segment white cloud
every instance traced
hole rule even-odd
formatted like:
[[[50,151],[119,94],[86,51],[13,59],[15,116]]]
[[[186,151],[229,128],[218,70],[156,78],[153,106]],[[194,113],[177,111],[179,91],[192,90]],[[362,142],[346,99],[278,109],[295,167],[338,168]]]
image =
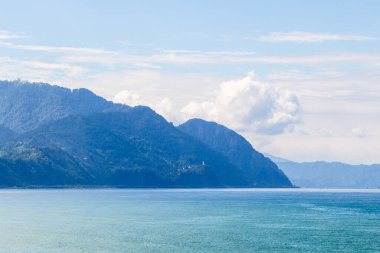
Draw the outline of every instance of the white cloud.
[[[59,61],[68,64],[96,64],[102,66],[118,66],[123,65],[150,68],[161,68],[160,64],[189,65],[199,64],[210,65],[249,64],[255,63],[284,65],[293,64],[309,64],[313,65],[329,63],[341,63],[370,64],[377,65],[380,61],[380,54],[356,53],[331,53],[308,55],[258,55],[252,51],[208,51],[186,50],[176,49],[178,50],[159,50],[150,54],[139,54],[127,53],[120,51],[114,51],[98,48],[50,46],[42,45],[16,44],[0,40],[0,46],[16,50],[39,51],[60,55],[55,61]],[[7,37],[18,35],[4,34],[3,36]]]
[[[375,71],[342,72],[332,69],[325,69],[313,69],[309,71],[298,71],[294,70],[288,71],[273,72],[267,75],[264,80],[276,86],[285,87],[295,93],[299,99],[303,109],[303,115],[312,114],[318,117],[325,119],[325,121],[316,122],[316,125],[321,125],[325,123],[327,118],[334,115],[326,121],[332,122],[344,128],[348,126],[337,120],[337,116],[345,115],[349,120],[355,123],[358,122],[354,119],[361,115],[365,115],[369,119],[362,119],[365,121],[380,115],[380,95],[379,74]],[[351,129],[356,125],[350,125]]]
[[[352,129],[351,130],[348,134],[348,136],[361,138],[366,136],[364,132],[361,127],[356,127]]]
[[[8,31],[2,30],[0,30],[0,40],[14,39],[17,38],[24,38],[25,36],[17,34],[12,33]]]
[[[119,103],[124,104],[131,106],[144,105],[146,101],[143,100],[140,95],[135,92],[132,92],[127,90],[123,90],[116,95],[113,100],[115,103]]]
[[[88,70],[84,67],[80,66],[67,64],[63,63],[55,63],[38,61],[22,60],[18,60],[7,57],[0,57],[0,79],[17,79],[19,78],[31,81],[40,81],[44,82],[49,81],[53,79],[57,76],[61,76],[71,78],[77,77],[86,74]]]
[[[142,55],[121,53],[113,52],[114,53],[84,54],[66,54],[60,59],[64,62],[69,63],[87,63],[105,65],[118,65],[122,64],[127,65],[153,66],[157,69],[161,64],[186,65],[192,65],[196,64],[211,65],[250,64],[254,63],[263,64],[290,65],[288,64],[303,65],[317,65],[329,63],[362,64],[372,64],[376,67],[380,61],[380,54],[375,53],[371,54],[365,53],[332,53],[301,55],[286,55],[260,56],[247,52],[239,52],[227,54],[221,52],[221,54],[204,52],[195,53],[187,52],[171,52],[155,53],[148,55]]]
[[[146,98],[144,98],[139,94],[137,92],[126,90],[124,90],[120,92],[114,97],[113,102],[118,103],[125,104],[130,106],[134,106],[143,105],[151,107],[153,109],[159,114],[165,117],[166,119],[171,120],[177,122],[177,116],[178,118],[177,112],[173,110],[173,103],[171,99],[167,97],[162,98],[164,99],[158,100],[154,100]]]
[[[176,49],[168,50],[162,49],[161,51],[162,53],[173,54],[195,54],[214,55],[218,56],[223,55],[229,55],[240,56],[254,55],[257,53],[254,51],[208,51],[194,50]]]
[[[173,101],[170,97],[150,96],[142,90],[137,91],[123,90],[114,97],[113,102],[122,103],[132,106],[141,105],[148,105],[169,120],[178,123],[182,122],[190,118],[197,117],[215,121],[228,126],[240,132],[251,131],[262,134],[280,134],[287,131],[291,131],[294,126],[300,121],[300,107],[297,98],[289,91],[268,85],[256,80],[252,72],[242,79],[225,82],[220,84],[216,91],[216,94],[209,96],[212,100],[198,99],[202,102],[192,101],[188,102],[183,106],[179,106],[178,101]],[[187,99],[192,98],[188,96]]]
[[[11,33],[7,31],[0,30],[0,46],[12,49],[31,51],[37,51],[53,53],[68,54],[73,54],[108,55],[114,55],[118,53],[100,48],[80,47],[75,47],[53,46],[45,45],[23,44],[14,43],[4,40],[19,38],[24,38],[27,36]]]
[[[257,40],[267,42],[314,42],[337,41],[362,41],[373,40],[377,38],[371,36],[357,35],[330,34],[322,33],[298,32],[275,32],[269,34],[258,37]]]
[[[251,72],[243,79],[229,81],[221,84],[216,92],[215,98],[211,101],[197,102],[192,101],[182,108],[181,112],[185,114],[187,118],[198,117],[219,122],[239,131],[252,131],[264,134],[279,134],[291,130],[300,120],[300,106],[296,97],[290,91],[270,86],[255,79],[253,72]]]
[[[53,46],[37,45],[21,44],[17,44],[6,42],[2,42],[0,45],[10,48],[14,49],[23,50],[34,51],[38,51],[54,53],[70,53],[79,54],[77,53],[86,54],[117,54],[114,52],[99,48],[95,48],[75,47],[71,47]]]
[[[171,118],[171,116],[169,116],[173,114],[173,104],[170,98],[166,97],[165,97],[154,106],[154,109],[160,114],[166,117],[167,118]]]
[[[346,63],[366,64],[370,63],[377,64],[380,60],[380,54],[356,53],[324,53],[326,54],[303,55],[295,55],[273,56],[266,56],[254,57],[250,58],[247,62],[252,62],[270,64],[285,64],[283,65],[292,64],[313,64],[338,63],[342,62],[348,64]]]

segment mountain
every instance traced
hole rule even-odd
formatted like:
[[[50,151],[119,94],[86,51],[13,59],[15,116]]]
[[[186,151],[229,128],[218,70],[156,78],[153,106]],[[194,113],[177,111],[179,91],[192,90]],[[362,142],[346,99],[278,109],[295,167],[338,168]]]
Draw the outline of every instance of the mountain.
[[[163,118],[147,107],[136,107],[124,112],[103,113],[88,115],[74,115],[42,126],[30,132],[22,134],[12,141],[5,144],[1,149],[2,158],[17,174],[17,186],[38,185],[97,185],[129,187],[249,187],[243,177],[236,173],[237,169],[224,157],[193,138],[181,132]],[[2,169],[3,174],[0,178],[9,178],[10,171]],[[20,164],[15,164],[8,161],[16,161]],[[47,174],[52,175],[51,179]]]
[[[279,166],[295,185],[304,188],[380,188],[380,164],[368,165],[353,165],[336,162],[325,162],[321,161],[315,162],[306,162],[300,163],[272,156],[269,157]]]
[[[6,127],[0,125],[0,143],[10,139],[15,136],[15,133],[13,131]]]
[[[128,109],[128,106],[112,103],[98,96],[86,89],[76,89],[72,90],[65,88],[42,83],[31,83],[20,81],[0,81],[0,126],[8,128],[15,132],[24,132],[32,130],[43,124],[72,115],[79,115],[111,111],[124,111]]]
[[[292,187],[291,183],[271,161],[257,152],[240,136],[239,145],[231,145],[223,149],[219,146],[209,145],[202,140],[184,131],[183,127],[177,128],[149,108],[144,106],[132,107],[112,103],[85,89],[72,90],[47,84],[3,81],[0,84],[0,187],[93,187],[97,186],[116,187]],[[236,138],[237,133],[224,136],[220,135],[221,143],[225,143],[230,137],[233,142]],[[245,156],[239,156],[235,149],[240,147]]]
[[[183,132],[190,135],[204,143],[210,147],[226,156],[231,163],[236,166],[249,182],[251,184],[256,187],[292,187],[292,184],[283,172],[271,160],[255,150],[250,143],[237,133],[219,124],[199,119],[192,119],[177,127]]]

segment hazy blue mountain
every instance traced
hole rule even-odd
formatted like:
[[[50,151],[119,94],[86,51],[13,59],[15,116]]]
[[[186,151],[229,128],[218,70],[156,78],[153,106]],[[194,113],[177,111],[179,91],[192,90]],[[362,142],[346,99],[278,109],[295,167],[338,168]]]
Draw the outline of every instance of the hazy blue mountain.
[[[86,89],[76,89],[72,90],[65,88],[42,83],[31,83],[19,81],[0,81],[0,125],[9,129],[15,132],[25,132],[34,129],[43,124],[72,115],[98,113],[96,112],[118,111],[127,110],[128,107],[110,102],[98,96]]]
[[[47,84],[35,83],[0,81],[0,187],[20,186],[24,187],[43,186],[110,186],[133,187],[291,187],[289,180],[270,160],[254,150],[244,138],[225,128],[225,134],[218,134],[214,131],[210,131],[210,140],[216,138],[214,146],[195,135],[186,133],[184,125],[178,129],[148,107],[131,107],[113,103],[102,98],[85,89],[72,90]]]
[[[8,128],[1,125],[0,126],[0,143],[4,142],[5,141],[10,139],[15,136],[15,133]]]
[[[25,172],[26,177],[18,180],[19,185],[43,185],[43,181],[35,178],[44,178],[48,185],[105,185],[131,187],[244,187],[250,186],[238,172],[236,168],[223,156],[195,139],[181,132],[163,118],[147,107],[136,107],[125,112],[103,113],[88,115],[78,115],[65,118],[40,127],[33,131],[23,134],[1,148],[3,162],[18,161],[22,164],[11,164],[11,168],[18,168],[18,177],[23,177],[21,171]],[[9,177],[9,170],[6,175],[1,175],[0,179]],[[51,171],[53,176],[51,181],[48,177]],[[34,173],[39,176],[31,177]],[[57,180],[61,176],[61,181]]]
[[[70,186],[87,185],[94,181],[88,173],[81,168],[78,163],[65,153],[60,150],[34,147],[20,144],[11,148],[11,147],[4,148],[4,146],[1,147],[0,156],[0,187],[31,187],[35,186],[52,187],[70,185]],[[8,156],[6,152],[12,152],[12,154]]]
[[[380,188],[380,164],[368,165],[353,165],[336,162],[325,162],[321,161],[315,162],[307,162],[299,163],[284,159],[270,156],[273,161],[278,165],[296,186],[307,188]]]
[[[230,162],[236,166],[244,175],[251,184],[256,187],[292,187],[292,184],[283,172],[271,160],[255,150],[250,143],[237,133],[225,127],[214,122],[210,122],[199,119],[192,119],[177,127],[182,131],[192,136],[201,141],[210,147],[226,156]]]

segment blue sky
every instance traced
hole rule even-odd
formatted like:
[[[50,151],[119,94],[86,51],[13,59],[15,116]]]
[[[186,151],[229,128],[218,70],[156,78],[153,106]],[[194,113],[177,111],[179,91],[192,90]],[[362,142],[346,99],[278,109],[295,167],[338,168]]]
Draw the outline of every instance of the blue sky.
[[[354,43],[348,42],[341,46],[334,42],[324,45],[280,46],[248,40],[273,32],[284,32],[303,31],[319,33],[344,34],[364,34],[368,36],[376,36],[380,24],[378,16],[378,12],[380,5],[379,1],[315,1],[311,2],[299,1],[191,1],[62,1],[2,1],[1,15],[0,20],[3,27],[11,31],[16,31],[27,34],[30,42],[66,46],[114,48],[126,50],[147,51],[159,48],[174,48],[179,47],[191,50],[231,50],[232,48],[242,50],[262,50],[262,53],[282,53],[286,47],[286,53],[299,53],[309,49],[315,52],[328,51],[332,49],[342,51],[349,50],[355,48],[361,51],[376,51],[376,43],[369,43],[365,46]],[[117,44],[118,41],[130,42],[131,46],[127,48]]]
[[[86,87],[111,100],[131,104],[147,104],[177,124],[191,117],[201,117],[223,123],[247,137],[256,148],[264,152],[300,161],[313,160],[337,160],[354,163],[379,163],[380,131],[377,127],[380,123],[380,34],[379,1],[290,1],[58,1],[2,1],[0,12],[0,79],[20,79],[48,82],[72,88]]]

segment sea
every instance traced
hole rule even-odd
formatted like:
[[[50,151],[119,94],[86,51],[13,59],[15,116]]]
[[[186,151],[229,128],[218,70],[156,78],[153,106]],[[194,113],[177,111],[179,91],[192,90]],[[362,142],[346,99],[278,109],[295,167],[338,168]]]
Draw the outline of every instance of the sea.
[[[84,252],[88,253],[149,252],[181,253],[186,252],[333,252],[380,252],[380,190],[342,190],[304,189],[56,189],[52,190],[4,189],[0,191],[0,253],[69,253]]]

